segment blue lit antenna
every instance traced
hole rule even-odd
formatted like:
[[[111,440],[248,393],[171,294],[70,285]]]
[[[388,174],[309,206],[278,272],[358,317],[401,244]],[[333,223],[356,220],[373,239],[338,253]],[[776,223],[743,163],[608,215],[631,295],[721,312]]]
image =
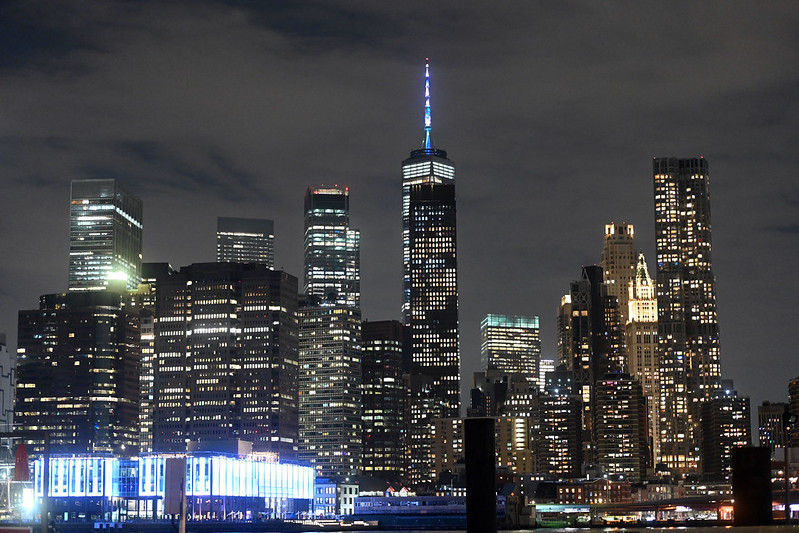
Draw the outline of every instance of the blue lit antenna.
[[[425,127],[424,125],[425,132],[424,149],[429,150],[432,148],[431,132],[432,128],[430,97],[430,86],[429,63],[429,58],[426,58],[425,75]]]

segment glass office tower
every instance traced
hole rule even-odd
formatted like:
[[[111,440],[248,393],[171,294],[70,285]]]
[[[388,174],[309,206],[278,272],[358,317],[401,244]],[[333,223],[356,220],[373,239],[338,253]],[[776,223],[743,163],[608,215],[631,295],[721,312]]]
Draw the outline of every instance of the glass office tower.
[[[142,201],[130,193],[114,179],[102,180],[74,180],[71,184],[69,291],[106,289],[110,280],[124,280],[129,290],[136,290],[141,277],[142,245]]]

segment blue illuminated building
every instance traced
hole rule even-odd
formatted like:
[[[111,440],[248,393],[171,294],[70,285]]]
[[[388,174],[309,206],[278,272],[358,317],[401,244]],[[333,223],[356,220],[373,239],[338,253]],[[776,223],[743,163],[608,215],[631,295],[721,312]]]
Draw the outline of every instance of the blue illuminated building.
[[[171,460],[186,461],[187,515],[193,520],[280,518],[292,517],[309,512],[314,492],[315,473],[310,466],[276,462],[273,454],[242,456],[206,453],[193,453],[186,456],[165,454],[144,455],[129,460],[93,455],[59,456],[50,459],[49,509],[57,516],[73,520],[97,520],[158,519],[167,518],[166,501],[179,498],[180,483],[169,481],[167,463]],[[43,459],[34,460],[34,488],[36,498],[41,499],[43,491]]]

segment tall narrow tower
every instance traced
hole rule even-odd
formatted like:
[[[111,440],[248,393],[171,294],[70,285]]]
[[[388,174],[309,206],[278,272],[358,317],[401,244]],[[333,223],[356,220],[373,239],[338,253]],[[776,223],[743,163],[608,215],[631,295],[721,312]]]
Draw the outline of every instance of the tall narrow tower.
[[[715,280],[712,268],[711,249],[711,223],[708,163],[702,157],[693,159],[655,158],[653,163],[657,265],[658,349],[661,379],[660,422],[661,458],[671,469],[681,473],[698,471],[701,409],[704,402],[713,397],[720,387],[721,374],[718,324],[716,311]]]
[[[422,147],[411,152],[410,157],[402,162],[403,218],[403,323],[409,328],[412,379],[411,428],[419,428],[420,435],[411,434],[411,455],[413,455],[432,418],[451,418],[460,416],[460,358],[459,354],[456,234],[455,167],[445,151],[435,148],[432,139],[429,64],[425,65],[425,120]],[[422,457],[411,457],[411,479],[417,481],[414,474],[428,469],[420,464]]]

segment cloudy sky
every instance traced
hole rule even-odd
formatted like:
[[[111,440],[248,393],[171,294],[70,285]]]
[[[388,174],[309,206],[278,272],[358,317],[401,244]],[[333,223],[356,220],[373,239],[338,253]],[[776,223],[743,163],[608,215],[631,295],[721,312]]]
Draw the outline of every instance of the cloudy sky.
[[[787,400],[787,380],[799,374],[799,353],[792,339],[799,323],[799,286],[795,273],[799,250],[799,190],[796,159],[799,145],[799,11],[795,2],[423,2],[55,2],[19,1],[0,6],[0,171],[3,203],[0,212],[0,327],[15,348],[17,310],[37,308],[38,295],[67,289],[69,181],[73,179],[116,177],[144,201],[144,261],[167,261],[176,266],[214,259],[216,216],[271,217],[276,225],[276,265],[301,278],[303,195],[308,184],[337,183],[351,187],[352,223],[362,231],[362,303],[365,319],[399,319],[401,279],[400,163],[422,140],[424,61],[431,62],[434,142],[457,164],[459,270],[463,377],[467,383],[479,365],[479,321],[486,313],[539,314],[544,356],[555,356],[555,308],[582,265],[598,263],[606,222],[630,222],[654,276],[652,157],[705,157],[711,166],[714,268],[717,279],[723,374],[754,402]]]

